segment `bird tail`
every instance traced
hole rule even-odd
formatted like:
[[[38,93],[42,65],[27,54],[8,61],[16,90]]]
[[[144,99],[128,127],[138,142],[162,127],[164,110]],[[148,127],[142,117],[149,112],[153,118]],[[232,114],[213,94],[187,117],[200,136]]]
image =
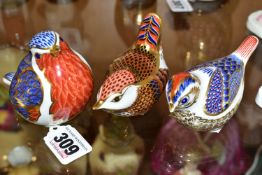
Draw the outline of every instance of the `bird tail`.
[[[10,86],[11,83],[13,78],[15,75],[15,73],[14,72],[10,72],[10,73],[5,74],[3,78],[2,77],[2,81],[7,85]]]
[[[259,42],[259,39],[256,37],[252,35],[251,35],[247,37],[241,44],[236,51],[233,52],[233,54],[234,54],[246,64],[252,54],[256,48]]]
[[[135,45],[139,45],[139,46],[143,45],[148,46],[152,49],[155,50],[157,50],[160,42],[160,34],[161,20],[159,16],[157,14],[153,13],[149,13],[143,20],[139,28],[137,39]]]

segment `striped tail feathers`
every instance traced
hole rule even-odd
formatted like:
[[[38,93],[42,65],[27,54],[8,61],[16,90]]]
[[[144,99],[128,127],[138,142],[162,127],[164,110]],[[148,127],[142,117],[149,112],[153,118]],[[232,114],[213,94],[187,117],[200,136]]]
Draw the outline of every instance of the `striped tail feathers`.
[[[148,46],[152,49],[154,50],[158,50],[159,45],[160,41],[160,33],[161,21],[160,17],[157,14],[151,13],[144,18],[139,28],[137,39],[135,45],[144,45]]]
[[[10,86],[11,83],[13,78],[15,75],[15,73],[14,72],[10,72],[10,73],[5,74],[2,80],[3,80],[3,81],[6,85]]]
[[[251,35],[247,37],[241,44],[236,51],[233,52],[233,54],[234,54],[246,64],[252,54],[257,47],[258,43],[259,43],[259,39],[256,37],[252,35]]]

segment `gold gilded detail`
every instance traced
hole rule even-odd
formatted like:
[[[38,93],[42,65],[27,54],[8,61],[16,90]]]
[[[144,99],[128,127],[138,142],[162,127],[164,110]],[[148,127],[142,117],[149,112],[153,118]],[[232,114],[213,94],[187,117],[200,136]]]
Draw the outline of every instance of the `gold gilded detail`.
[[[197,114],[193,113],[192,113],[188,110],[176,110],[173,114],[172,112],[172,116],[176,118],[178,122],[186,126],[196,130],[203,131],[208,131],[220,128],[231,118],[236,111],[239,105],[238,103],[233,109],[224,116],[218,119],[204,119],[201,117],[195,115]]]
[[[101,100],[99,101],[98,101],[93,105],[92,109],[94,110],[98,110],[100,108],[103,103],[103,101]]]
[[[55,45],[50,49],[50,53],[53,57],[57,57],[57,55],[58,55],[60,51],[60,47],[56,45]]]

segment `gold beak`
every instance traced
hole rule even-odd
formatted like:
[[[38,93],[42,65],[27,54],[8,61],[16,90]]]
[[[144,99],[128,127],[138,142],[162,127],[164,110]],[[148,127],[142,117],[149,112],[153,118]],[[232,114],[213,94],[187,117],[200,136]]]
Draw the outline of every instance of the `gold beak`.
[[[175,108],[173,103],[170,103],[169,105],[169,109],[170,113],[173,113]]]
[[[97,110],[100,109],[100,108],[103,103],[103,101],[101,100],[99,101],[98,101],[94,104],[92,108],[93,110]]]
[[[50,53],[51,55],[55,57],[57,56],[60,50],[59,46],[55,45],[51,48]]]

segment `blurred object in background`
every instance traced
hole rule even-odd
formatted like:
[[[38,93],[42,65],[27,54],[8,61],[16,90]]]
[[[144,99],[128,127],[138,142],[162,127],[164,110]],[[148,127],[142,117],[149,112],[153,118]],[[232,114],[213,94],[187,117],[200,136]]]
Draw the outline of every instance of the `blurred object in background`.
[[[0,72],[0,81],[1,83],[2,79],[7,72],[16,72],[18,66],[20,62],[24,57],[26,54],[26,52],[17,48],[13,47],[8,47],[0,49],[0,63],[1,67]]]
[[[124,6],[128,9],[137,8],[137,7],[146,8],[150,6],[156,2],[156,0],[121,0]]]
[[[252,104],[244,104],[243,102],[242,106],[241,104],[237,113],[237,119],[238,119],[242,129],[241,130],[242,140],[244,144],[248,147],[250,147],[254,148],[262,144],[262,129],[261,131],[262,125],[262,117],[261,113],[262,109],[257,106],[258,105]]]
[[[39,143],[34,143],[34,148],[33,148],[35,155],[35,161],[34,165],[36,165],[41,173],[41,175],[84,175],[85,173],[83,172],[85,164],[86,156],[84,156],[67,165],[62,165],[53,154],[47,147],[44,142],[43,140],[39,141],[37,142]]]
[[[25,146],[17,146],[13,148],[9,153],[7,158],[10,164],[14,167],[25,166],[29,164],[32,160],[32,158],[33,154],[31,149],[29,147]]]
[[[199,13],[187,14],[186,13],[180,14],[176,13],[173,15],[174,25],[174,29],[177,30],[176,38],[177,38],[176,46],[179,46],[179,49],[174,49],[175,55],[179,55],[179,58],[184,60],[184,64],[183,66],[187,69],[193,66],[208,60],[209,59],[219,58],[220,57],[229,54],[230,48],[231,35],[232,31],[230,29],[231,24],[231,20],[229,17],[225,17],[225,19],[221,20],[221,15],[217,12],[208,15],[203,13]],[[223,37],[220,36],[223,35]]]
[[[222,5],[228,1],[229,0],[189,0],[189,1],[193,7],[195,11],[208,12],[206,13],[211,12],[219,8],[221,8]]]
[[[100,130],[98,135],[93,145],[93,149],[90,155],[90,163],[91,171],[93,175],[122,175],[120,174],[129,175],[137,175],[140,164],[143,158],[144,152],[144,144],[142,139],[137,135],[136,135],[130,119],[123,117],[113,117],[100,126]]]
[[[260,11],[256,11],[252,13],[248,16],[248,19],[246,24],[248,29],[253,33],[259,37],[262,38],[262,10],[258,10]]]
[[[78,0],[47,0],[50,2],[59,4],[63,4],[72,3]]]
[[[262,108],[262,86],[259,87],[261,88],[259,88],[257,93],[256,100],[255,100],[257,105],[261,108]]]
[[[132,45],[134,41],[134,38],[136,38],[138,30],[138,27],[141,23],[145,15],[152,12],[156,12],[156,0],[116,0],[115,11],[114,17],[115,21],[114,22],[118,33],[125,43],[127,47]]]
[[[8,88],[6,88],[2,81],[2,78],[6,72],[15,71],[21,59],[25,56],[25,52],[17,48],[13,47],[7,47],[5,48],[1,48],[0,51],[0,63],[1,67],[0,72],[0,130],[9,131],[16,131],[19,129],[19,125],[16,119],[16,115],[14,110],[9,100],[9,93]]]
[[[258,148],[254,158],[253,163],[251,167],[249,169],[245,174],[246,175],[261,175],[262,173],[262,146],[261,144],[259,148]]]
[[[249,160],[240,140],[237,122],[232,118],[219,134],[213,133],[196,132],[190,129],[188,129],[179,124],[171,118],[164,126],[160,132],[156,141],[152,154],[151,164],[153,171],[159,175],[184,175],[193,173],[197,174],[210,175],[241,175],[246,171],[250,164]]]
[[[1,8],[4,4],[9,3],[15,3],[20,6],[27,2],[29,0],[1,0],[0,2],[0,6]]]
[[[257,105],[255,101],[258,91],[258,90],[262,83],[262,78],[261,74],[262,66],[262,61],[261,57],[262,51],[262,44],[260,43],[257,48],[256,50],[250,59],[249,64],[246,68],[245,79],[246,83],[245,84],[245,89],[243,99],[236,114],[238,120],[241,127],[240,133],[241,131],[242,140],[246,147],[250,148],[254,150],[262,144],[262,109]]]
[[[31,166],[26,166],[14,168],[11,169],[3,175],[43,175],[40,172],[38,167],[30,165]]]
[[[0,84],[0,130],[7,131],[17,131],[19,128],[18,121],[17,123],[15,112],[10,102],[9,101],[8,94],[8,90]]]
[[[87,4],[88,0],[47,0],[45,1],[39,1],[35,2],[34,7],[32,10],[33,17],[32,15],[33,24],[32,24],[37,32],[45,30],[51,30],[55,31],[60,34],[63,39],[67,41],[71,48],[72,48],[78,52],[83,55],[88,55],[87,50],[89,50],[90,44],[88,38],[85,37],[84,30],[84,21],[82,13]],[[39,20],[41,21],[39,25]],[[55,2],[57,3],[50,3]]]
[[[2,11],[1,9],[2,15],[1,13],[4,29],[4,34],[6,38],[5,41],[12,46],[14,46],[20,49],[25,49],[25,46],[31,31],[32,31],[32,27],[30,24],[30,20],[29,18],[27,6],[25,6],[26,0],[22,1],[23,0],[3,0],[2,3]]]

